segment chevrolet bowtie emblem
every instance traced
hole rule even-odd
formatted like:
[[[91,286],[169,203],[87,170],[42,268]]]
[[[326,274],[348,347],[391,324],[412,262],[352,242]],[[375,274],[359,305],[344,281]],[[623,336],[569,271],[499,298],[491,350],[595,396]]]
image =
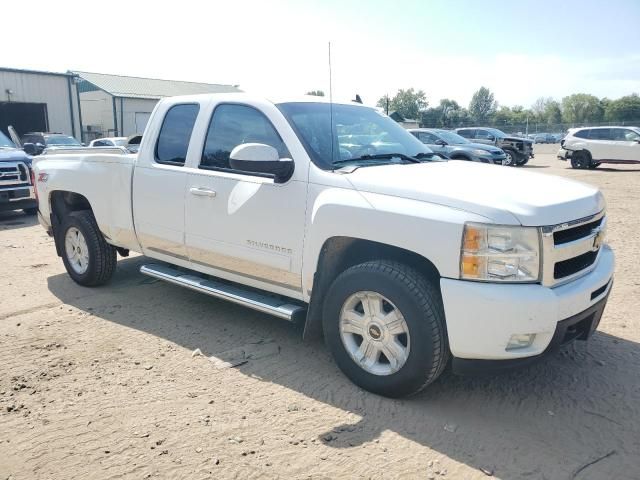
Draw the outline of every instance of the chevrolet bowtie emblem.
[[[593,240],[592,250],[597,251],[601,246],[603,241],[604,233],[602,229],[601,228],[597,228],[593,230],[594,235]]]

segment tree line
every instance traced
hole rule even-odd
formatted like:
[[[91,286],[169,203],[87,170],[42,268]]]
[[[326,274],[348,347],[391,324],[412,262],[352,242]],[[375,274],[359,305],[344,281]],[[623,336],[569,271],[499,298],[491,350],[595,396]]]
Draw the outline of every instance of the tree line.
[[[526,123],[552,126],[556,126],[563,123],[577,125],[610,122],[624,123],[635,122],[640,123],[640,96],[635,93],[613,100],[582,93],[566,96],[560,102],[548,96],[539,98],[528,108],[521,106],[508,107],[499,105],[491,91],[485,87],[481,87],[473,96],[467,108],[452,99],[442,99],[437,106],[429,106],[424,90],[400,89],[393,97],[385,96],[378,100],[377,106],[389,112],[396,111],[405,118],[418,120],[422,126],[448,128],[467,125],[521,126]]]

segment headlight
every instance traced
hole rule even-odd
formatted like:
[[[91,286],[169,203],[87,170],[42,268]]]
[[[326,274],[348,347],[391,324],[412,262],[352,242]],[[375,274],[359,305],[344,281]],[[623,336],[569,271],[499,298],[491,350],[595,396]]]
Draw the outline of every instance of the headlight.
[[[535,282],[539,280],[540,268],[540,244],[538,228],[532,227],[501,226],[467,223],[464,228],[461,251],[460,278],[465,280],[515,282]]]
[[[476,155],[483,156],[487,156],[491,154],[487,151],[478,149],[476,150],[472,150],[472,153]]]

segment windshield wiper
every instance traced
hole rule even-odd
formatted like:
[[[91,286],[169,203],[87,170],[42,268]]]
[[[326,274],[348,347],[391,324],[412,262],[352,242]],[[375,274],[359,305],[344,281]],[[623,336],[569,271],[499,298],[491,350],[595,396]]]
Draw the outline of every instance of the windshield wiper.
[[[353,162],[364,161],[389,160],[394,158],[398,158],[406,161],[412,163],[421,163],[419,159],[400,153],[386,153],[382,154],[371,154],[363,155],[358,157],[347,159],[343,159],[334,161],[332,165],[335,166],[348,164]]]

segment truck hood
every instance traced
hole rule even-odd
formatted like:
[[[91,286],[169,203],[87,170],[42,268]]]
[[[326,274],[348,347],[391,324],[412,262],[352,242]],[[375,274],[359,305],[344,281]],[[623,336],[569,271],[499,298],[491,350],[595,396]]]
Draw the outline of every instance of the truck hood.
[[[503,138],[503,140],[505,140],[513,142],[521,142],[533,145],[533,140],[528,139],[520,137],[517,137],[508,136]]]
[[[11,148],[0,148],[0,162],[7,161],[22,161],[30,165],[31,163],[31,158],[23,151],[19,149]]]
[[[490,145],[478,143],[467,143],[465,144],[460,144],[452,145],[453,147],[467,149],[477,149],[486,151],[491,152],[501,152],[501,149],[493,145]]]
[[[603,196],[597,188],[557,176],[534,173],[513,168],[459,161],[427,162],[420,164],[398,164],[358,168],[345,176],[355,188],[367,197],[366,192],[427,202],[467,211],[484,217],[497,224],[520,224],[526,226],[537,226],[554,225],[581,218],[600,212],[605,206]]]

